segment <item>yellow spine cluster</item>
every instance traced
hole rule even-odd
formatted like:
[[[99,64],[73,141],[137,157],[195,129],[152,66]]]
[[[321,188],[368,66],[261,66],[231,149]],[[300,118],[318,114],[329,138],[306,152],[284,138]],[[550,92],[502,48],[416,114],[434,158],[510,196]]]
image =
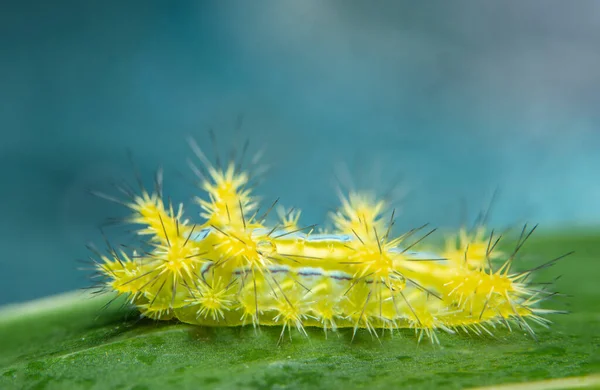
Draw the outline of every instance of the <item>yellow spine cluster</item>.
[[[399,236],[393,236],[394,214],[388,212],[386,203],[366,194],[352,193],[341,199],[341,209],[331,215],[333,231],[314,233],[314,226],[298,227],[300,211],[277,208],[280,221],[268,226],[266,220],[275,204],[259,216],[257,200],[247,187],[249,176],[244,172],[237,171],[233,163],[222,169],[205,162],[207,174],[201,185],[208,197],[196,199],[201,208],[202,224],[192,224],[183,218],[183,207],[165,203],[160,193],[149,194],[145,191],[127,204],[134,214],[129,221],[141,226],[137,233],[149,238],[150,250],[129,253],[112,251],[98,264],[98,270],[106,277],[109,290],[128,295],[144,316],[159,320],[175,318],[183,322],[207,326],[280,325],[284,330],[294,328],[304,333],[307,325],[335,331],[339,327],[365,328],[376,335],[375,329],[413,328],[421,336],[437,342],[436,329],[452,333],[460,329],[477,333],[489,333],[496,324],[516,324],[534,334],[526,319],[545,326],[550,322],[539,315],[553,312],[537,308],[537,303],[551,294],[528,287],[526,282],[532,271],[514,272],[510,268],[516,253],[502,254],[496,247],[499,239],[479,227],[472,233],[462,230],[440,250],[416,251],[423,237],[417,239],[420,229],[415,229]],[[517,246],[517,251],[532,231],[524,229]]]

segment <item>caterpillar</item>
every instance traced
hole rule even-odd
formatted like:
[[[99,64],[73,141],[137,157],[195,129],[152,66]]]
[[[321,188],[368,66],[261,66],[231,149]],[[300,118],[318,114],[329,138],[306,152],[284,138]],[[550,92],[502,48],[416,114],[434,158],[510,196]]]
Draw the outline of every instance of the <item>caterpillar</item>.
[[[333,229],[317,231],[316,225],[300,226],[300,210],[282,211],[275,201],[264,213],[260,213],[259,201],[249,186],[251,175],[232,159],[226,166],[211,163],[194,141],[191,147],[203,164],[203,168],[193,167],[205,196],[195,198],[202,222],[194,223],[184,217],[183,204],[174,205],[162,195],[162,172],[157,173],[155,190],[125,191],[127,200],[100,195],[123,204],[132,212],[127,222],[137,225],[136,234],[146,240],[148,249],[116,249],[109,244],[107,252],[94,261],[97,273],[103,278],[102,289],[122,295],[146,317],[157,320],[175,320],[201,326],[282,326],[281,336],[294,329],[307,336],[306,327],[315,327],[334,332],[340,328],[365,329],[376,337],[378,330],[413,329],[420,341],[424,338],[440,343],[436,332],[490,334],[497,325],[518,326],[535,338],[531,322],[547,328],[551,322],[545,316],[561,311],[540,308],[539,303],[553,296],[552,292],[533,288],[528,281],[533,272],[551,265],[564,256],[526,271],[513,271],[512,266],[517,253],[536,228],[524,226],[513,252],[504,252],[497,247],[501,237],[480,224],[472,231],[462,229],[441,247],[424,244],[433,229],[418,238],[425,226],[398,235],[394,234],[395,213],[385,201],[361,191],[340,196],[341,207],[329,216]],[[269,223],[269,216],[276,207],[279,221]]]

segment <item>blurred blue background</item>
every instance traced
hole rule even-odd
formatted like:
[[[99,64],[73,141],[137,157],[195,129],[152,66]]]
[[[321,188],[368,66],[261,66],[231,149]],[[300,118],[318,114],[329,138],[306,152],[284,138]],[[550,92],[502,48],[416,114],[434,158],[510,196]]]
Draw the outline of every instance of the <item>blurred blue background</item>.
[[[265,147],[265,161],[272,168],[258,191],[268,203],[279,196],[285,205],[302,207],[305,224],[320,222],[336,203],[335,174],[345,183],[346,170],[359,186],[369,186],[381,192],[395,186],[403,193],[398,223],[402,228],[429,222],[436,226],[458,226],[463,201],[472,216],[488,202],[495,188],[501,189],[492,216],[493,224],[540,222],[544,227],[591,226],[600,221],[600,1],[403,2],[399,1],[239,1],[201,2],[5,1],[0,12],[0,116],[1,234],[0,303],[21,301],[90,284],[74,259],[87,257],[86,242],[103,243],[98,227],[107,217],[126,215],[119,206],[85,194],[88,188],[113,193],[110,182],[123,179],[134,182],[126,151],[129,147],[148,185],[157,166],[164,165],[166,192],[175,200],[189,203],[188,216],[195,217],[199,209],[188,202],[195,193],[185,158],[193,156],[184,138],[192,134],[209,154],[212,149],[207,132],[212,127],[223,152],[249,138],[252,152]],[[244,115],[241,136],[234,131],[237,116]]]

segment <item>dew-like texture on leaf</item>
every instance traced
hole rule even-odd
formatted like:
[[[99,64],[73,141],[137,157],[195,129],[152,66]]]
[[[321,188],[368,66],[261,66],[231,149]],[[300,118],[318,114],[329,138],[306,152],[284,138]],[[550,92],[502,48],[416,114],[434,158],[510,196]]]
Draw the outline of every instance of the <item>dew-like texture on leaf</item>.
[[[116,302],[101,311],[108,298],[77,294],[4,309],[0,313],[0,389],[153,389],[174,388],[205,389],[354,388],[387,389],[404,387],[453,389],[594,375],[600,373],[600,289],[597,283],[600,276],[600,235],[585,234],[576,236],[545,235],[534,239],[528,244],[522,267],[552,258],[558,253],[574,249],[576,253],[537,275],[536,281],[544,282],[561,275],[556,282],[556,290],[568,296],[558,296],[542,305],[554,309],[569,310],[571,314],[551,316],[554,324],[550,330],[536,328],[539,341],[534,341],[520,329],[495,329],[495,338],[463,335],[440,334],[441,347],[425,342],[418,345],[410,329],[374,338],[365,330],[360,330],[353,341],[351,328],[326,337],[321,329],[308,329],[308,339],[296,333],[278,345],[280,328],[262,327],[256,331],[252,327],[208,328],[172,322],[158,323],[145,319]],[[590,386],[600,386],[596,376],[586,379]]]

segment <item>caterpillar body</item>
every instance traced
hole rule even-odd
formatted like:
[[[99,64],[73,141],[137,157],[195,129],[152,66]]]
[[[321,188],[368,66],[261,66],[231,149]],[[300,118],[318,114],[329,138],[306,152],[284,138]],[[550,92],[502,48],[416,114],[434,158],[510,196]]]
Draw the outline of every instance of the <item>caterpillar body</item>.
[[[538,303],[550,297],[553,293],[528,287],[527,280],[535,269],[516,273],[510,269],[516,253],[535,229],[524,228],[513,253],[502,253],[496,248],[500,239],[480,226],[470,233],[463,229],[442,248],[429,248],[422,242],[432,231],[416,239],[423,226],[398,236],[393,236],[394,212],[386,212],[386,203],[367,194],[353,193],[342,197],[341,209],[331,215],[333,231],[316,233],[314,225],[303,227],[298,226],[300,211],[283,212],[278,223],[267,225],[267,219],[275,203],[259,217],[258,201],[248,188],[249,175],[232,162],[224,168],[214,167],[194,144],[195,153],[203,160],[205,172],[200,174],[207,199],[197,198],[203,223],[195,224],[184,218],[182,204],[176,207],[162,198],[162,179],[153,194],[143,189],[139,195],[126,190],[129,200],[124,203],[134,212],[128,221],[141,226],[136,233],[148,239],[150,250],[118,251],[109,245],[108,255],[102,255],[95,268],[105,279],[103,288],[128,297],[144,316],[158,320],[176,319],[186,323],[208,326],[281,325],[283,333],[294,328],[305,334],[305,327],[312,326],[335,332],[339,328],[366,329],[375,335],[378,329],[415,329],[419,340],[425,336],[437,343],[436,331],[488,333],[499,323],[510,328],[512,322],[533,335],[528,319],[545,327],[551,323],[543,315],[558,312],[539,308]]]

